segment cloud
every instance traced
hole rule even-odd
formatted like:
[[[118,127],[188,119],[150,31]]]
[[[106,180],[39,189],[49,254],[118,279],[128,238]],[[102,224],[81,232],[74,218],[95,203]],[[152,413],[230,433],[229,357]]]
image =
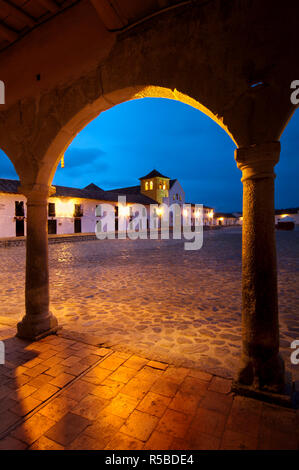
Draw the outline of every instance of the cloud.
[[[88,148],[86,149],[69,147],[65,154],[65,166],[70,169],[85,166],[104,164],[103,159],[106,155],[106,152],[98,148]]]
[[[92,182],[96,183],[101,181],[102,175],[108,171],[109,166],[105,159],[107,153],[98,148],[87,148],[89,149],[74,148],[70,147],[65,154],[65,166],[63,169],[59,164],[53,181],[53,184],[82,187]]]
[[[140,183],[138,179],[127,177],[124,179],[122,179],[111,177],[105,179],[101,179],[99,182],[100,187],[101,187],[106,190],[109,190],[124,187],[136,186]]]

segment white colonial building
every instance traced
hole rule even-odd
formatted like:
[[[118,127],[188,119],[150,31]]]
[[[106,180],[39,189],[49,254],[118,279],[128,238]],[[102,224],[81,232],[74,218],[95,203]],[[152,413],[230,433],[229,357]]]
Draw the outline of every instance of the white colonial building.
[[[160,218],[159,205],[164,204],[170,206],[175,203],[181,207],[182,222],[184,218],[185,193],[177,178],[173,180],[154,170],[140,179],[140,185],[106,191],[92,183],[83,189],[60,186],[55,186],[56,193],[48,199],[48,234],[53,235],[59,235],[79,233],[95,233],[96,224],[102,220],[100,214],[96,209],[99,204],[111,204],[115,206],[116,231],[118,227],[118,196],[126,196],[126,215],[128,224],[134,218],[132,205],[142,204],[142,213],[146,224],[141,228],[159,228],[161,223]],[[26,197],[19,192],[20,183],[16,180],[0,179],[0,238],[6,238],[26,236]],[[213,225],[213,209],[204,205],[203,225]],[[192,211],[192,225],[194,225],[195,213],[195,205],[191,203]],[[152,218],[150,205],[157,205]],[[172,225],[172,218],[169,223]]]
[[[242,218],[240,214],[236,213],[231,213],[215,212],[214,215],[214,221],[215,225],[222,226],[226,226],[241,225],[242,221],[241,223]]]
[[[299,223],[299,207],[295,208],[293,208],[281,209],[275,210],[275,224],[276,224],[286,218],[293,219],[294,222],[297,226]]]

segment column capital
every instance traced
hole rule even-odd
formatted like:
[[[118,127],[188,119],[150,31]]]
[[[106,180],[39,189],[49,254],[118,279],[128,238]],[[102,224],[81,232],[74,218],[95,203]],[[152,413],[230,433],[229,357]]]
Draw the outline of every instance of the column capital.
[[[271,178],[275,178],[274,167],[279,162],[280,148],[280,142],[266,142],[268,143],[257,144],[247,147],[242,147],[235,150],[235,159],[237,163],[237,167],[241,170],[243,175],[241,180],[242,182],[249,179],[257,179],[270,177]]]
[[[27,199],[27,203],[40,203],[47,202],[48,197],[52,196],[56,192],[56,188],[52,186],[50,186],[43,184],[33,183],[29,183],[31,184],[22,184],[19,188],[19,192],[24,195],[25,195]]]

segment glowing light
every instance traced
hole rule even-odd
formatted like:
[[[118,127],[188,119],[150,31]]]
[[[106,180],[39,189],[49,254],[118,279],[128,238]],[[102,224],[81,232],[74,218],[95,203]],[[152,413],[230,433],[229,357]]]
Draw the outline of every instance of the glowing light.
[[[209,218],[213,218],[213,210],[209,212],[208,215]]]
[[[288,217],[288,214],[283,214],[279,217],[283,218]]]
[[[61,158],[61,168],[64,168],[65,165],[64,160],[64,153]]]
[[[157,208],[156,212],[157,214],[157,215],[161,216],[163,213],[163,208]]]
[[[153,181],[150,181],[150,190],[154,189],[153,188]]]
[[[220,221],[223,221],[224,219],[225,218],[221,217],[217,219]]]
[[[130,208],[131,207],[122,205],[120,206],[119,207],[119,211],[120,215],[125,216],[129,216],[130,212]]]
[[[183,214],[186,218],[188,215],[188,210],[186,209],[183,210]]]
[[[73,217],[74,213],[74,200],[70,200],[66,201],[58,200],[56,203],[56,216],[59,217]]]

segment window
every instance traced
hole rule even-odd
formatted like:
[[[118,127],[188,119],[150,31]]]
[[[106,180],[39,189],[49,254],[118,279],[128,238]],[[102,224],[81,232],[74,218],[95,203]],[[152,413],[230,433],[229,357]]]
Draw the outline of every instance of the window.
[[[134,214],[135,212],[133,211],[133,207],[131,206],[126,206],[128,207],[128,211],[129,217],[128,219],[130,223],[133,219],[134,218]]]
[[[55,217],[56,215],[55,207],[55,203],[49,203],[48,206],[48,216],[51,217]]]
[[[18,217],[24,217],[24,202],[22,201],[15,201],[15,216]]]
[[[98,217],[102,216],[102,208],[100,204],[97,204],[95,208],[95,213],[96,217]]]
[[[175,200],[175,195],[173,195],[173,200]]]
[[[153,181],[150,181],[150,190],[154,189],[153,188]]]
[[[176,198],[178,201],[179,197],[178,193],[176,193],[176,194]]]
[[[16,237],[23,236],[24,236],[24,219],[16,219]]]
[[[81,219],[75,219],[74,222],[74,233],[80,233],[82,232]]]
[[[74,211],[74,217],[82,217],[83,215],[83,209],[81,204],[75,204]]]
[[[149,188],[149,183],[147,180],[145,183],[145,190],[148,190]]]
[[[166,183],[164,181],[163,186],[163,190],[166,190]]]
[[[181,202],[182,200],[182,196],[180,194],[179,199]]]
[[[162,189],[163,187],[162,182],[160,182],[159,185],[159,189]]]
[[[56,234],[57,232],[57,221],[55,220],[48,220],[48,234]]]

